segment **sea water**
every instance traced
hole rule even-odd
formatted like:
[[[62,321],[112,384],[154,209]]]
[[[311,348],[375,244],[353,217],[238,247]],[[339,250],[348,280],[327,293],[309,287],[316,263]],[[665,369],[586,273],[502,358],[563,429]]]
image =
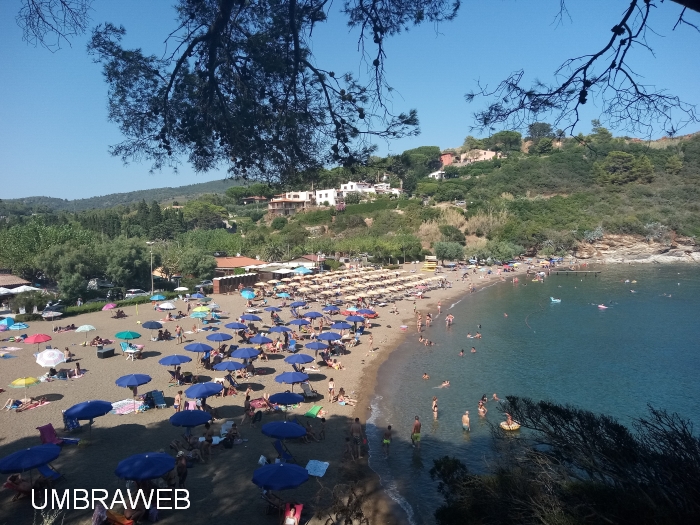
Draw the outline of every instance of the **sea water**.
[[[697,396],[700,371],[700,277],[696,266],[619,265],[602,267],[599,276],[551,275],[541,284],[521,275],[519,284],[501,282],[455,300],[453,305],[443,303],[443,312],[423,334],[437,345],[426,347],[418,342],[414,326],[404,342],[380,368],[377,386],[367,424],[371,468],[377,472],[387,493],[405,509],[413,525],[434,523],[433,512],[443,502],[429,474],[434,459],[447,455],[459,457],[472,472],[484,472],[493,453],[489,422],[496,424],[504,419],[494,401],[489,401],[486,419],[478,417],[478,400],[484,395],[513,395],[573,404],[592,411],[612,415],[626,424],[647,413],[648,403],[696,421],[700,418]],[[410,432],[416,414],[422,420],[422,442],[419,452],[410,445]],[[382,431],[390,424],[395,435],[388,461],[380,448]],[[461,417],[465,410],[470,410],[471,432],[462,430]],[[439,418],[434,421],[431,410],[432,396],[438,396]],[[444,319],[448,312],[456,317],[452,329],[446,329]],[[467,333],[482,333],[483,339],[469,339]],[[450,381],[449,388],[438,388],[445,379]],[[421,379],[423,372],[430,374],[430,381]],[[551,302],[551,297],[562,299],[560,303]]]

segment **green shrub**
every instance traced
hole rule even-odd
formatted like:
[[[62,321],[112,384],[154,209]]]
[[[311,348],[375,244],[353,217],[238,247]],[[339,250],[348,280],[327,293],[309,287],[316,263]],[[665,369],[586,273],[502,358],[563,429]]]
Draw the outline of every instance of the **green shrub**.
[[[105,306],[106,302],[97,302],[93,303],[87,303],[80,306],[69,306],[65,308],[64,313],[64,317],[66,317],[89,313],[100,311]]]
[[[14,317],[15,322],[22,322],[39,321],[43,320],[43,318],[41,314],[36,314],[31,313],[27,314],[19,314]]]

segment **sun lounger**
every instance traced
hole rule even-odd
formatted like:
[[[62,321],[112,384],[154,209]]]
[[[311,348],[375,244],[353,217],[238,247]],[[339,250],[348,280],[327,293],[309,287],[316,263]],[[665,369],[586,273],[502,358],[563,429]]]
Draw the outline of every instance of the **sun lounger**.
[[[278,454],[278,458],[280,458],[283,462],[298,463],[294,457],[284,444],[280,440],[276,440],[273,445]]]
[[[302,393],[305,399],[307,398],[311,398],[320,396],[320,394],[311,387],[309,383],[301,383]]]
[[[289,516],[292,516],[292,509],[294,509],[294,513],[293,515],[297,520],[297,522],[301,523],[300,517],[304,507],[304,504],[287,503],[285,505],[284,512],[282,516],[282,521],[284,524],[284,520]]]
[[[274,494],[266,490],[262,490],[261,495],[261,499],[265,502],[266,506],[266,514],[271,514],[276,513],[280,516],[285,505],[284,504],[283,500]]]
[[[161,391],[155,390],[151,392],[151,394],[155,403],[156,408],[167,408],[167,404],[164,397],[164,393]]]

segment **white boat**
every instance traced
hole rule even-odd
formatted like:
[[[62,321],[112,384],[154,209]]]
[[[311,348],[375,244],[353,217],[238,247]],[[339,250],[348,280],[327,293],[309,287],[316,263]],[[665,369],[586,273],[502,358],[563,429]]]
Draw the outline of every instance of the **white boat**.
[[[558,298],[550,297],[551,302],[554,303],[561,303],[561,299]]]
[[[600,305],[597,305],[599,309],[607,309],[608,307],[602,304],[598,304]]]

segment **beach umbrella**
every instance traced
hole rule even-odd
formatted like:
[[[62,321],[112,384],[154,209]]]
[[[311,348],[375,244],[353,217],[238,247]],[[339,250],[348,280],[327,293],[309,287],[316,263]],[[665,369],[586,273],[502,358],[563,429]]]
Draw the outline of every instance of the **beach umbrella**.
[[[225,325],[225,328],[235,330],[244,330],[248,328],[245,324],[238,322],[233,322]]]
[[[202,353],[213,350],[213,347],[206,344],[200,343],[192,343],[185,346],[184,347],[185,350],[192,352]]]
[[[251,290],[242,290],[241,293],[241,295],[244,299],[249,300],[253,299],[255,296],[255,292]]]
[[[341,339],[341,335],[337,333],[333,332],[327,332],[325,333],[319,334],[317,338],[320,340],[327,341],[334,341],[339,340]]]
[[[340,311],[338,307],[334,306],[330,305],[332,306],[327,306],[323,308],[323,311],[328,312],[338,312]]]
[[[203,299],[205,296],[203,294],[199,293],[195,293],[191,295],[191,298],[198,299]]]
[[[211,310],[215,310],[220,308],[220,306],[216,303],[210,303],[208,306],[209,309]]]
[[[263,310],[270,312],[278,312],[282,311],[280,308],[272,306],[266,308]]]
[[[37,352],[39,348],[39,344],[52,340],[51,336],[44,334],[35,334],[26,338],[23,342],[27,344],[37,344]]]
[[[200,306],[195,308],[191,311],[196,312],[204,312],[206,313],[210,311],[210,307],[208,306]]]
[[[80,325],[76,330],[76,332],[83,332],[86,334],[85,337],[85,342],[87,339],[87,332],[94,331],[97,329],[94,326],[90,325]]]
[[[190,318],[201,319],[206,318],[208,315],[208,313],[203,311],[194,311],[190,316]]]
[[[149,321],[142,323],[141,327],[151,330],[157,330],[162,328],[163,326],[160,322],[154,321]]]
[[[275,381],[279,383],[294,384],[303,382],[308,381],[309,376],[307,374],[299,372],[283,372],[275,377]]]
[[[166,366],[178,366],[185,363],[193,361],[190,357],[182,355],[175,354],[173,355],[167,356],[159,360],[159,364]]]
[[[362,322],[364,321],[364,317],[356,315],[352,315],[347,317],[346,316],[346,321],[353,322],[353,323]]]
[[[289,328],[285,326],[272,326],[267,332],[274,333],[292,332],[293,331]]]
[[[254,337],[250,338],[249,342],[255,344],[268,344],[273,342],[272,339],[266,337],[260,334],[256,334]]]
[[[175,468],[175,458],[165,453],[147,453],[145,454],[136,454],[127,458],[119,463],[115,471],[115,475],[120,478],[129,480],[140,481],[160,478]]]
[[[276,439],[290,439],[299,438],[306,435],[306,429],[300,425],[296,423],[288,421],[275,421],[263,425],[261,430],[263,435]],[[280,404],[295,404],[294,402],[292,403],[277,403]],[[304,397],[297,394],[292,394],[295,396]]]
[[[116,385],[121,387],[130,388],[136,387],[141,385],[149,383],[152,379],[149,375],[143,374],[130,374],[118,378],[115,382]]]
[[[213,365],[212,368],[217,371],[231,371],[240,370],[246,367],[241,363],[233,361],[224,361]]]
[[[94,419],[105,415],[111,412],[113,408],[112,404],[109,402],[101,400],[90,400],[74,405],[65,411],[64,414],[67,419],[85,420],[89,420],[89,435],[91,438],[91,430]]]
[[[175,291],[188,291],[188,288],[186,287],[178,287],[173,290]]]
[[[308,481],[309,477],[308,471],[300,466],[288,463],[274,463],[259,468],[255,470],[252,479],[253,483],[262,488],[268,490],[282,490],[295,488]]]
[[[303,317],[308,318],[314,319],[323,317],[323,314],[320,313],[315,311],[313,311],[303,314]]]
[[[16,323],[9,325],[9,330],[17,331],[22,330],[28,329],[29,327],[30,326],[25,323],[19,322],[14,322]]]
[[[269,398],[270,403],[287,406],[296,404],[300,403],[304,400],[303,395],[290,392],[282,392],[271,395]]]
[[[0,320],[0,325],[3,325],[8,327],[14,324],[14,319],[9,317],[7,317]]]
[[[372,315],[376,314],[376,312],[370,309],[360,309],[356,312],[362,315]]]
[[[161,301],[166,299],[166,297],[162,295],[158,294],[151,296],[150,299],[152,301]]]
[[[8,474],[24,472],[51,462],[55,460],[60,455],[61,449],[57,444],[49,443],[27,448],[6,456],[0,460],[0,472]]]
[[[288,293],[284,292],[276,294],[276,297],[281,298],[289,298],[292,296]]]
[[[250,314],[245,314],[241,316],[240,319],[247,321],[262,321],[262,319],[256,315]]]
[[[211,415],[207,412],[199,410],[184,410],[174,414],[169,419],[172,425],[182,427],[190,428],[205,424],[212,419]]]
[[[294,303],[293,301],[290,305],[291,308],[297,308],[306,306],[306,302],[302,301],[295,301]]]
[[[290,320],[289,324],[294,325],[303,326],[312,324],[310,322],[304,319],[295,319],[291,321]]]
[[[208,340],[217,342],[221,342],[233,339],[234,338],[230,334],[218,332],[218,333],[211,334],[205,337]]]
[[[62,312],[52,311],[48,311],[43,313],[42,312],[42,317],[46,319],[51,319],[62,316],[63,314]]]
[[[176,307],[173,303],[169,302],[165,302],[158,305],[158,308],[161,310],[174,310],[177,308]]]
[[[55,349],[48,349],[36,354],[36,361],[40,366],[45,367],[54,367],[59,364],[66,362],[66,360],[63,351]]]
[[[358,311],[358,308],[353,306],[351,306],[347,308],[347,311],[356,312]]]
[[[260,352],[254,348],[246,347],[242,347],[244,348],[239,348],[232,352],[231,357],[238,359],[248,359],[259,356]]]
[[[117,338],[125,340],[131,340],[140,338],[141,336],[139,333],[131,331],[123,331],[116,334],[115,335]]]
[[[213,300],[212,299],[211,297],[204,297],[198,300],[205,303],[207,303]]]
[[[328,348],[327,344],[316,341],[314,341],[309,343],[305,344],[305,347],[316,351],[320,350],[324,350]]]
[[[352,328],[352,325],[344,321],[340,321],[331,325],[330,328],[334,330],[346,330]]]
[[[106,311],[109,310],[114,309],[117,305],[113,303],[109,303],[104,306],[103,305],[102,311]]]
[[[25,377],[19,378],[13,381],[9,385],[9,387],[14,388],[25,388],[25,399],[26,397],[26,390],[27,388],[41,384],[40,380],[34,377],[28,376],[30,377]]]
[[[285,362],[291,364],[304,364],[309,363],[314,361],[313,357],[306,354],[294,354],[289,356],[284,359]]]
[[[206,398],[219,393],[223,390],[223,385],[220,383],[208,382],[203,383],[199,383],[192,386],[185,390],[186,396],[191,399]]]
[[[303,275],[307,275],[312,273],[312,270],[309,269],[303,266],[301,266],[293,270],[294,273]]]

